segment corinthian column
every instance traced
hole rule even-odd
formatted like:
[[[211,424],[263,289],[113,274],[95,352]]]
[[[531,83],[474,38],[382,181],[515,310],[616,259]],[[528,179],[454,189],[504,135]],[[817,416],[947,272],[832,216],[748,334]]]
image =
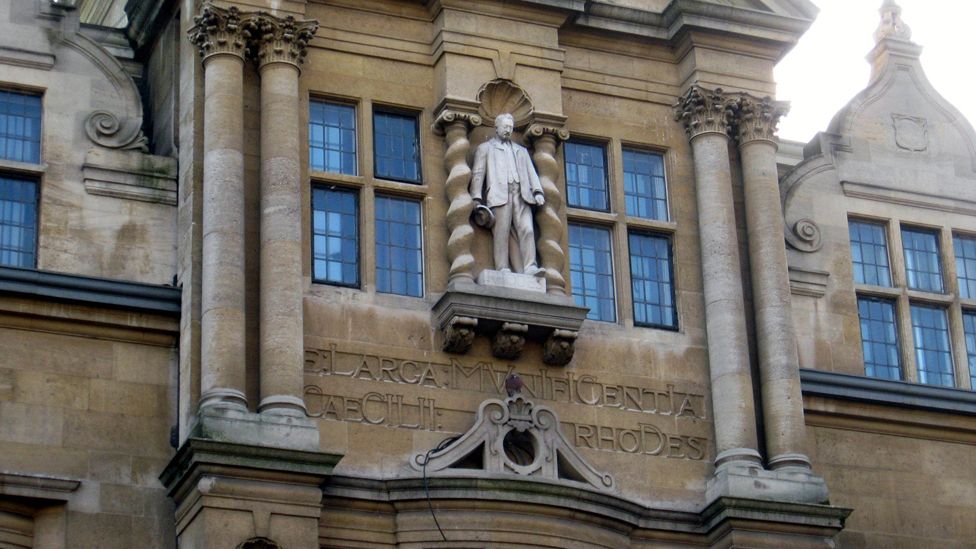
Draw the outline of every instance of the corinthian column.
[[[260,360],[260,413],[304,416],[306,412],[302,397],[303,373],[303,303],[300,144],[299,87],[300,65],[305,56],[308,42],[313,38],[318,26],[316,21],[297,21],[291,16],[280,18],[262,13],[253,17],[248,27],[257,42],[257,55],[261,80],[261,137]]]
[[[547,284],[547,293],[557,295],[565,295],[566,283],[562,273],[565,263],[565,254],[559,241],[564,231],[559,213],[562,203],[562,197],[556,184],[560,172],[558,163],[555,156],[558,145],[569,138],[569,132],[561,127],[533,124],[526,130],[526,136],[533,144],[533,158],[544,194],[545,203],[535,217],[540,229],[537,247]]]
[[[204,145],[202,234],[201,409],[210,406],[228,407],[246,410],[245,383],[244,239],[243,96],[243,70],[246,45],[240,12],[236,8],[222,9],[206,3],[189,32],[190,41],[197,46],[203,59],[205,85],[204,112]]]
[[[801,452],[805,430],[796,343],[792,313],[787,261],[783,232],[784,221],[781,207],[776,159],[777,146],[775,133],[779,118],[789,110],[785,103],[743,96],[740,101],[738,135],[745,189],[745,205],[759,362],[766,442],[771,470],[791,466],[810,467],[809,459]]]
[[[447,246],[448,259],[450,263],[449,283],[464,282],[473,282],[474,257],[471,251],[471,246],[474,236],[474,230],[468,221],[475,206],[468,190],[471,178],[471,170],[466,160],[470,147],[468,133],[470,128],[479,126],[483,120],[476,114],[453,109],[448,105],[439,111],[433,126],[434,133],[445,136],[445,168],[447,172],[446,192],[449,203],[446,219],[449,234]]]
[[[694,86],[675,105],[675,118],[685,126],[693,152],[700,238],[712,404],[717,453],[715,466],[740,463],[760,465],[761,459],[758,452],[752,381],[748,353],[744,303],[732,195],[728,132],[734,105],[733,100],[719,89],[712,91]]]

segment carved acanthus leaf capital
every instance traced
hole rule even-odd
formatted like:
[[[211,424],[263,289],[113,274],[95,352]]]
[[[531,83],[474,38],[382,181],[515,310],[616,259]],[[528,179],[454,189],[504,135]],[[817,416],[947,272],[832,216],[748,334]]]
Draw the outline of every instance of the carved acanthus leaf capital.
[[[758,140],[776,142],[776,132],[779,121],[789,110],[789,103],[780,101],[775,101],[768,97],[759,99],[744,94],[739,100],[736,120],[737,134],[740,144],[744,144]]]
[[[698,86],[692,86],[674,106],[675,120],[683,124],[689,139],[704,133],[718,133],[729,135],[734,115],[736,101],[735,97],[725,93],[720,87],[713,90],[704,89]]]
[[[187,31],[190,42],[198,48],[200,55],[204,58],[217,54],[229,54],[244,58],[248,52],[248,32],[245,28],[245,20],[251,16],[242,14],[238,8],[232,7],[225,9],[207,3],[202,6],[200,14],[194,17],[194,25]]]
[[[443,109],[437,115],[432,125],[432,131],[438,135],[444,135],[446,126],[456,123],[465,123],[469,128],[480,126],[483,121],[482,117],[476,113],[450,109]]]
[[[318,21],[312,20],[296,20],[292,15],[282,18],[262,12],[255,15],[247,20],[245,26],[256,46],[257,58],[260,66],[280,62],[300,66],[307,54],[308,43],[314,38],[319,25]]]
[[[530,141],[534,141],[540,138],[547,136],[554,138],[557,142],[569,140],[570,132],[566,129],[562,127],[542,124],[532,124],[527,129],[524,136]]]

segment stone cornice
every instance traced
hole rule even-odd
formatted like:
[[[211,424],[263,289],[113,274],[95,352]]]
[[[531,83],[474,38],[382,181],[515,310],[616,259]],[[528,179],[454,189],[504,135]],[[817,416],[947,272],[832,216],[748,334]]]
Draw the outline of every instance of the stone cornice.
[[[683,124],[689,139],[705,133],[717,133],[729,136],[736,108],[736,97],[725,93],[719,88],[710,90],[693,85],[678,101],[674,106],[674,119]]]
[[[282,18],[261,12],[249,17],[244,26],[256,46],[256,54],[260,67],[273,63],[287,63],[299,67],[306,57],[308,44],[314,37],[319,25],[318,21],[312,20],[297,20],[291,15]]]
[[[789,103],[780,101],[775,101],[768,97],[762,98],[757,98],[747,95],[742,95],[738,101],[737,115],[735,119],[736,132],[740,145],[756,141],[776,142],[776,132],[779,121],[789,110]]]
[[[251,14],[243,15],[238,8],[233,6],[226,9],[207,3],[201,9],[200,14],[194,17],[194,25],[187,31],[190,42],[197,47],[201,56],[205,59],[213,55],[222,54],[230,54],[244,59],[248,52],[248,33],[245,27],[244,19],[249,18]]]

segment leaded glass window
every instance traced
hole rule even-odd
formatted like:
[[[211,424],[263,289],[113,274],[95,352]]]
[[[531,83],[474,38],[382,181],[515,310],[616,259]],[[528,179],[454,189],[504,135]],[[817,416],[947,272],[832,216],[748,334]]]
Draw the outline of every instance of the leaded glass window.
[[[357,192],[338,188],[314,187],[313,192],[313,277],[316,281],[345,286],[359,286],[358,197]]]
[[[378,292],[418,297],[423,296],[423,265],[421,235],[421,210],[420,203],[414,200],[377,196],[375,205],[376,215],[375,221],[376,237],[376,284]]]
[[[604,146],[580,142],[567,142],[564,146],[564,151],[567,194],[567,202],[569,206],[604,211],[609,210],[606,163]]]
[[[421,183],[420,151],[418,121],[416,115],[377,111],[373,119],[375,176],[380,178],[417,183]]]
[[[903,228],[902,235],[907,282],[910,289],[939,293],[943,292],[943,281],[939,256],[938,233],[924,230]]]
[[[0,158],[13,161],[39,164],[40,160],[41,125],[41,96],[5,90],[0,90]]]
[[[675,315],[671,242],[669,238],[657,235],[637,233],[629,233],[630,262],[635,324],[660,327],[675,328],[678,320]]]
[[[611,242],[611,233],[609,229],[572,223],[568,225],[569,233],[570,268],[573,293],[577,305],[589,307],[588,319],[612,322],[616,322]]]
[[[945,308],[916,304],[911,304],[911,314],[916,360],[920,383],[952,387],[954,383],[953,364]]]
[[[976,299],[976,238],[969,236],[955,235],[953,239],[957,275],[960,297],[967,299]]]
[[[858,301],[858,307],[863,354],[865,366],[865,372],[867,376],[896,380],[901,380],[901,371],[894,303],[888,300],[860,297]]]
[[[964,310],[962,315],[967,352],[967,359],[971,382],[971,387],[976,388],[976,312]]]
[[[312,170],[354,175],[358,173],[356,156],[357,146],[355,107],[344,104],[320,101],[310,101],[309,129],[310,163]]]
[[[34,268],[36,261],[37,191],[37,183],[32,180],[0,175],[0,265],[17,267]]]
[[[662,221],[668,220],[667,190],[665,181],[663,157],[659,154],[633,149],[623,149],[624,188],[627,215]]]
[[[878,223],[850,220],[849,229],[854,280],[856,283],[880,286],[891,286],[891,278],[889,264],[885,225]]]

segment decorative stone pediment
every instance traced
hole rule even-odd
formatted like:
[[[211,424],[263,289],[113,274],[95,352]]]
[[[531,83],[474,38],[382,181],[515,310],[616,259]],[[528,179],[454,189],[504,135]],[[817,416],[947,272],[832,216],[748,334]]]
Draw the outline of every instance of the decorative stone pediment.
[[[616,483],[610,474],[599,472],[582,458],[562,433],[558,418],[552,409],[536,404],[521,394],[522,380],[514,374],[507,378],[505,383],[509,396],[506,400],[486,399],[479,407],[474,425],[445,448],[415,456],[411,462],[413,468],[427,475],[441,475],[475,470],[491,474],[520,476],[545,480],[583,483],[604,491],[613,491]]]

